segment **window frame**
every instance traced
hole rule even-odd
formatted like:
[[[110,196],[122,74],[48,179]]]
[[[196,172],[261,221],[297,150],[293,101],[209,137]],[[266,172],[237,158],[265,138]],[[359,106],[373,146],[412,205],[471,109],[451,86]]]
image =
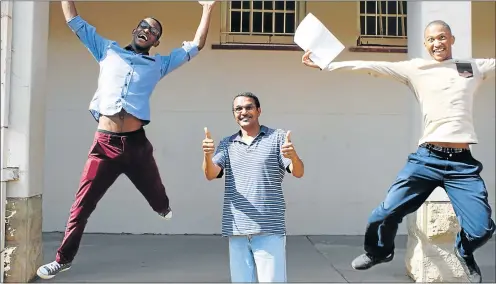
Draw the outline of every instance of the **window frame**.
[[[248,34],[234,34],[229,31],[230,27],[229,22],[231,14],[230,3],[232,1],[222,1],[221,4],[220,40],[220,45],[242,45],[251,46],[255,45],[274,46],[284,45],[295,46],[294,39],[294,33],[290,33],[282,35],[270,35]],[[306,15],[306,1],[301,1],[295,0],[295,20],[296,18],[295,29],[296,29]],[[253,0],[249,1],[253,3]],[[250,8],[251,11],[254,8]]]
[[[375,15],[367,13],[366,6],[366,1],[372,1],[376,2],[376,7],[377,7],[381,0],[370,0],[362,1],[358,0],[357,3],[357,47],[385,48],[406,48],[408,43],[408,26],[407,28],[406,35],[402,36],[378,35],[372,35],[362,34],[361,27],[361,17],[364,16],[365,20],[368,15]],[[407,20],[408,16],[408,9],[406,14],[390,14],[386,13],[382,15],[387,18],[390,17],[389,15],[399,16]],[[361,14],[360,7],[361,2],[365,2],[365,12]],[[399,2],[404,2],[404,5],[407,5],[407,1],[389,0],[390,1],[396,1],[398,7]],[[376,22],[380,14],[375,14]],[[376,8],[376,11],[377,12],[379,8]]]

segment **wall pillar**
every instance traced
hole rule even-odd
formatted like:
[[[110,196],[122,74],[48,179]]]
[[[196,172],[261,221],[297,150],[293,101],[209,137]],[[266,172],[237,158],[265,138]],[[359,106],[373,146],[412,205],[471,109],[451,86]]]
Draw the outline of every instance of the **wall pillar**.
[[[10,70],[5,83],[10,87],[2,89],[2,98],[7,104],[2,106],[2,112],[9,114],[2,122],[2,168],[18,168],[18,175],[15,180],[6,182],[6,204],[2,204],[2,210],[5,210],[5,249],[3,253],[4,281],[24,283],[31,281],[36,274],[37,267],[42,264],[42,196],[43,188],[45,140],[45,89],[49,22],[49,2],[37,1],[11,1],[12,9],[11,15],[4,15],[11,21],[12,29],[10,35],[2,34],[2,41],[11,36],[11,47]],[[2,56],[2,65],[10,63],[7,57]]]
[[[437,188],[423,205],[414,213],[407,216],[408,242],[405,262],[408,275],[416,282],[468,282],[463,270],[453,251],[456,235],[460,229],[458,221],[448,197],[443,188]],[[408,54],[410,58],[430,58],[423,44],[424,29],[429,22],[435,20],[443,20],[449,24],[456,39],[453,49],[453,57],[472,58],[471,1],[408,1]],[[422,126],[422,118],[418,104],[412,95],[411,103],[412,143],[412,149],[416,149],[418,140],[421,136]]]

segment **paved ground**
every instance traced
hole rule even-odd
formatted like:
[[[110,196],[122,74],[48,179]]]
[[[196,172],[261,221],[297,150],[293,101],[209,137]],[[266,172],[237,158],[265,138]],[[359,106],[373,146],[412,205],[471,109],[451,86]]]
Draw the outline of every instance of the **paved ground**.
[[[110,235],[86,234],[84,238],[78,255],[71,270],[63,273],[49,281],[38,280],[35,282],[137,282],[141,283],[156,282],[229,282],[227,241],[219,236],[198,236],[190,235],[182,236],[144,235]],[[400,236],[397,240],[397,248],[395,260],[390,263],[378,266],[368,271],[362,272],[352,270],[350,263],[353,258],[362,252],[362,236],[290,236],[287,243],[288,257],[288,282],[311,282],[344,283],[369,282],[382,283],[386,282],[405,283],[413,281],[405,275],[404,255],[407,237]],[[495,282],[495,243],[493,239],[477,255],[486,282]],[[51,261],[62,236],[61,234],[52,233],[44,235],[44,249],[45,261]]]

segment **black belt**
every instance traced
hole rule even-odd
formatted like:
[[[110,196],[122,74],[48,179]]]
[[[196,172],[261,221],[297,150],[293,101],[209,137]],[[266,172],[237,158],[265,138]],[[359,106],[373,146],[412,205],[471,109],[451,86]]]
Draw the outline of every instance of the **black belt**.
[[[142,127],[139,129],[134,131],[128,132],[113,132],[106,130],[101,129],[97,129],[97,132],[113,136],[126,137],[130,137],[144,132],[144,128]]]
[[[456,148],[444,147],[428,143],[424,143],[419,146],[424,148],[441,152],[451,154],[456,153],[460,153],[469,152],[470,150],[471,149],[461,148]]]

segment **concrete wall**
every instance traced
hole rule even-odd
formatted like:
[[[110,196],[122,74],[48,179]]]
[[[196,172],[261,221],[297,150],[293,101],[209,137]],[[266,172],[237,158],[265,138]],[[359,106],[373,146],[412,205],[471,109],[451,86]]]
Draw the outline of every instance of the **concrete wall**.
[[[368,215],[382,200],[411,149],[409,142],[419,138],[411,136],[408,99],[412,95],[407,88],[395,82],[348,73],[325,73],[301,66],[301,52],[281,51],[245,51],[211,50],[209,46],[219,40],[220,8],[214,13],[207,46],[196,59],[166,77],[158,86],[152,98],[152,123],[145,129],[155,148],[155,155],[175,213],[173,221],[165,222],[156,215],[126,177],[122,175],[104,197],[89,221],[86,232],[200,234],[220,233],[223,181],[205,182],[201,171],[203,127],[207,125],[216,141],[238,130],[230,111],[232,97],[240,91],[252,91],[260,96],[263,111],[261,122],[269,126],[292,130],[294,143],[306,165],[306,177],[299,180],[286,176],[285,187],[288,209],[288,229],[290,234],[363,234]],[[43,231],[63,231],[96,126],[88,111],[88,105],[96,88],[99,66],[65,24],[58,1],[51,3],[47,110],[44,209]],[[78,12],[97,28],[100,34],[124,45],[131,39],[131,32],[139,20],[151,14],[161,20],[164,26],[164,38],[156,51],[163,54],[194,36],[202,12],[197,2],[150,2],[138,4],[134,2],[77,2]],[[475,103],[476,125],[481,144],[474,148],[475,155],[486,165],[483,174],[489,190],[490,200],[494,200],[495,144],[494,80],[483,85]],[[323,21],[347,47],[355,45],[358,20],[356,16],[358,2],[309,2],[306,9]],[[473,2],[474,57],[495,57],[494,3]],[[337,60],[383,60],[394,61],[407,59],[405,54],[355,53],[345,51]],[[399,233],[406,233],[402,225]]]

